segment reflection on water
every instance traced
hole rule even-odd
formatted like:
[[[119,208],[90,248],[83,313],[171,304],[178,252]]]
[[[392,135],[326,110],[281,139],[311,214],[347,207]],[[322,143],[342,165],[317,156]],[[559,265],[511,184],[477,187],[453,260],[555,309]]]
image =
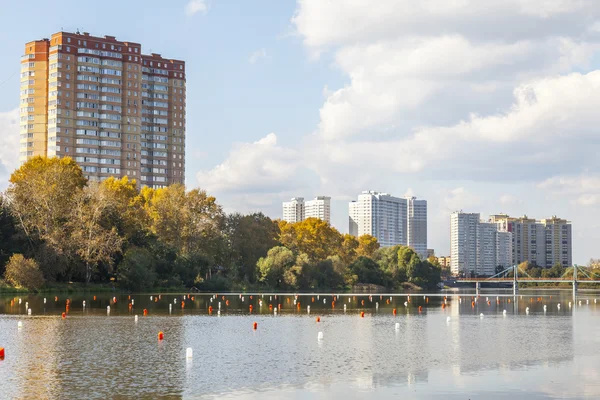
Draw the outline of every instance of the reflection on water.
[[[0,346],[6,347],[6,359],[0,362],[0,398],[86,398],[143,397],[190,398],[203,397],[226,398],[362,398],[366,396],[416,398],[491,398],[600,398],[599,327],[600,293],[584,292],[574,301],[569,292],[547,291],[523,291],[519,297],[484,293],[478,298],[463,294],[412,296],[406,307],[407,296],[340,296],[332,306],[333,296],[249,295],[204,296],[161,295],[159,300],[149,295],[132,295],[135,304],[131,309],[129,296],[118,296],[116,304],[110,296],[72,295],[67,319],[60,318],[68,298],[33,296],[0,298]],[[185,360],[186,347],[194,348],[193,360]],[[158,331],[165,332],[165,341],[157,341]],[[270,309],[270,305],[280,310],[276,317]],[[323,332],[324,340],[317,341],[317,332]],[[33,312],[27,317],[25,302]],[[142,309],[148,309],[148,317],[142,317]],[[23,329],[17,329],[17,321],[23,321]],[[254,332],[251,324],[256,321],[259,328]],[[136,324],[133,315],[140,315]]]

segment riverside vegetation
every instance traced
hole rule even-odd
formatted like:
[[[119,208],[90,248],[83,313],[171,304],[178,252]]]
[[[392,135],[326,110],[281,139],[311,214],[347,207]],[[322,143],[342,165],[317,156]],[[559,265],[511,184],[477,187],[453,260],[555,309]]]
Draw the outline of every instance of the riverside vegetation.
[[[87,181],[78,165],[70,158],[50,158],[34,157],[11,175],[9,188],[0,197],[0,276],[4,277],[5,283],[0,282],[0,290],[9,286],[35,291],[64,283],[104,284],[131,291],[166,289],[182,290],[192,288],[213,291],[256,289],[287,290],[345,290],[359,284],[370,284],[392,289],[408,285],[432,290],[440,281],[441,270],[435,258],[423,260],[410,248],[403,246],[381,248],[375,237],[367,235],[358,238],[341,233],[324,221],[312,218],[293,224],[271,219],[259,212],[247,215],[225,213],[214,197],[199,189],[187,191],[181,184],[157,189],[145,187],[138,191],[135,180],[110,178],[100,183]]]

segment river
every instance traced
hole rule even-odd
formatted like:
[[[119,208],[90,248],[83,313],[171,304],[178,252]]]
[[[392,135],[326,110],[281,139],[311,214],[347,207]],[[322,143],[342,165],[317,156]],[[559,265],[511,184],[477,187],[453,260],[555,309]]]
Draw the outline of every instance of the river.
[[[478,298],[466,292],[402,295],[340,295],[332,306],[333,294],[288,295],[260,294],[197,295],[118,295],[114,303],[112,294],[80,295],[0,296],[0,347],[5,347],[6,357],[0,361],[0,398],[32,399],[183,398],[254,399],[359,399],[363,398],[444,399],[493,399],[600,398],[600,292],[580,291],[575,300],[570,291],[544,290],[521,290],[519,296],[487,290]],[[186,348],[193,348],[193,358],[186,358]],[[68,298],[70,302],[68,313],[62,318]],[[165,339],[157,339],[162,330]]]

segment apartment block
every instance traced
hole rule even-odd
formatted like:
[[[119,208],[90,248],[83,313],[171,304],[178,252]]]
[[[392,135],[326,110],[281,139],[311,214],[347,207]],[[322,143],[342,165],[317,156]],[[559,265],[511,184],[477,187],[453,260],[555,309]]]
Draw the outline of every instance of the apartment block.
[[[349,202],[349,233],[357,237],[368,234],[377,238],[381,246],[393,246],[399,244],[409,246],[415,250],[422,259],[426,259],[428,254],[427,249],[427,200],[418,200],[414,197],[401,198],[392,196],[390,194],[373,191],[363,191],[358,197],[357,201]]]
[[[568,266],[572,266],[572,227],[569,221],[554,216],[548,219],[536,220],[525,215],[517,218],[502,214],[490,216],[490,222],[496,223],[500,230],[512,233],[512,264],[518,264],[527,261],[541,267],[549,268],[557,264]]]
[[[300,197],[296,197],[287,202],[283,202],[283,220],[291,223],[302,222],[305,218],[305,209],[304,198]]]
[[[450,267],[453,274],[488,276],[494,275],[497,267],[505,268],[511,265],[512,251],[512,236],[511,232],[500,231],[496,223],[481,221],[479,213],[470,213],[456,212],[451,215],[451,244]]]
[[[305,204],[305,218],[317,218],[330,223],[331,209],[330,200],[331,202],[331,197],[323,196],[317,196],[315,199],[306,201]]]
[[[120,177],[127,176],[138,181],[142,186],[161,187],[174,183],[184,183],[185,171],[186,99],[185,61],[165,58],[158,54],[143,55],[140,43],[116,40],[114,36],[95,37],[87,33],[57,32],[49,38],[30,42],[25,45],[25,54],[21,60],[21,101],[20,152],[19,157],[21,164],[35,156],[71,157],[82,167],[85,177],[92,181],[101,181],[111,176]]]

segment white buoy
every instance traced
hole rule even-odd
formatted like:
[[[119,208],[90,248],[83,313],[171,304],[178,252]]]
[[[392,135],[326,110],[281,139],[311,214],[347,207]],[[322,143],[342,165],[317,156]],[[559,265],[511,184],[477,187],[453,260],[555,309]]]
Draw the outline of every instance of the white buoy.
[[[217,312],[218,317],[219,316],[221,315],[221,311],[219,309]]]
[[[582,304],[581,299],[579,302],[579,306],[583,305]]]
[[[177,300],[178,299],[174,298],[173,304],[177,304]]]
[[[547,310],[547,305],[544,305],[543,308],[544,312],[548,311]]]
[[[307,313],[310,313],[310,305],[308,305],[307,308]]]
[[[28,309],[29,307],[28,306],[28,302],[25,303],[25,308]]]
[[[597,303],[597,299],[594,299],[594,303],[596,304]]]
[[[589,304],[589,298],[587,301],[587,304]]]
[[[18,329],[21,329],[23,326],[22,321],[18,321],[18,325],[17,323]]]
[[[446,319],[446,321],[448,324],[451,320],[451,318],[449,315]]]
[[[400,323],[396,323],[395,325],[395,329],[396,331],[400,330]]]
[[[348,303],[351,303],[351,298],[348,298]]]
[[[293,304],[296,305],[297,304],[297,300],[295,299],[294,298]]]
[[[134,304],[134,299],[132,299],[131,301],[132,307]]]
[[[21,304],[22,300],[23,299],[19,298],[19,306]]]
[[[560,311],[561,306],[559,302],[557,305],[557,307]]]
[[[172,304],[169,304],[169,313],[173,312],[172,311]]]
[[[325,297],[323,300],[323,304],[326,304],[326,300]]]
[[[86,303],[85,299],[82,303],[84,309],[86,307]]]
[[[221,302],[218,302],[218,308],[220,311],[221,307]]]
[[[186,357],[187,359],[191,359],[193,356],[193,352],[192,348],[187,348],[186,351]]]
[[[424,294],[423,299],[426,299],[426,296]]]
[[[408,304],[407,302],[404,302],[404,305],[405,307],[409,305]]]
[[[486,302],[490,300],[488,299],[490,298],[486,297]]]
[[[392,301],[392,296],[390,296],[390,301]]]
[[[153,296],[150,296],[150,300],[152,301],[153,300]]]
[[[526,310],[525,310],[528,315],[529,312],[529,307],[526,307]]]
[[[137,323],[138,321],[138,315],[135,315],[134,318],[134,322]]]
[[[380,308],[379,307],[379,303],[377,301],[376,303],[376,309]]]
[[[43,302],[44,302],[45,305],[47,303],[47,299],[45,297]]]
[[[29,307],[28,311],[28,315],[31,316],[32,315],[32,311]]]
[[[569,302],[569,307],[573,306],[572,305],[572,302]]]
[[[505,316],[507,314],[506,310],[503,310],[503,315]]]
[[[462,302],[462,298],[459,298],[459,304],[463,303]]]
[[[484,314],[482,313],[480,313],[480,318],[484,318]]]
[[[274,314],[276,317],[277,313],[277,308],[274,308]]]
[[[272,301],[272,296],[270,296],[269,300]]]
[[[241,298],[242,302],[244,302],[245,298],[243,295]]]
[[[323,340],[323,332],[318,332],[318,340]]]
[[[110,314],[110,306],[107,306],[107,314]]]
[[[317,300],[319,300],[319,295],[317,295]]]
[[[346,304],[344,304],[344,312],[346,312]]]

